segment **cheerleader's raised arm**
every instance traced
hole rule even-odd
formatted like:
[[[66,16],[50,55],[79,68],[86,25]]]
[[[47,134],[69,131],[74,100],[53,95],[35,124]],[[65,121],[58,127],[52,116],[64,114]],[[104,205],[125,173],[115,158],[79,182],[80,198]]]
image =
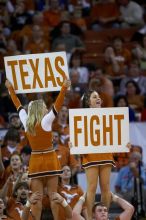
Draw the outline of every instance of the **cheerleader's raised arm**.
[[[6,80],[5,85],[7,89],[8,89],[12,100],[14,105],[15,105],[15,106],[17,110],[18,112],[21,106],[22,106],[20,101],[17,96],[13,87],[13,86],[9,80]]]

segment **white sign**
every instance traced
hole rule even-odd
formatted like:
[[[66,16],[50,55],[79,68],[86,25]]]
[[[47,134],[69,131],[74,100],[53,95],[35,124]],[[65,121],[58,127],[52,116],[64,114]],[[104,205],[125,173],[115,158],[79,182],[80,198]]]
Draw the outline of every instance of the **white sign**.
[[[33,54],[14,56],[4,57],[5,67],[7,79],[12,83],[17,94],[18,93],[32,93],[36,92],[55,91],[59,91],[62,86],[64,80],[67,75],[68,78],[68,70],[66,54],[65,52],[57,52],[53,53]]]
[[[70,150],[71,154],[81,154],[98,153],[121,152],[129,152],[129,150],[126,146],[129,141],[129,112],[127,107],[120,108],[100,108],[70,109],[69,112],[70,134],[70,142],[73,144]]]

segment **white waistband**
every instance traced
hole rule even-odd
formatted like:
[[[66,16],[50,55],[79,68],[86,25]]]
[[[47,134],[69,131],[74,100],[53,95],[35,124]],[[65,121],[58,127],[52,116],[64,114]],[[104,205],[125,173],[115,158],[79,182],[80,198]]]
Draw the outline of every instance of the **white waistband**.
[[[52,149],[50,150],[46,150],[42,151],[44,150],[40,151],[32,151],[31,154],[43,154],[50,153],[56,150]]]

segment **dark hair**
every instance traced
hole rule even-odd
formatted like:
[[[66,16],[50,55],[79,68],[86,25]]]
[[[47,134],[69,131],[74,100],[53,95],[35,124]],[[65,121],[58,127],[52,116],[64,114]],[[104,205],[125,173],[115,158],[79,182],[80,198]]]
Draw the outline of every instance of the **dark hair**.
[[[41,220],[49,220],[47,219],[52,220],[54,219],[53,216],[51,209],[45,208],[43,208],[42,211],[41,216]]]
[[[140,38],[139,42],[142,47],[144,47],[144,39],[146,36],[146,34],[145,34]]]
[[[75,35],[78,36],[82,36],[83,33],[80,27],[73,23],[67,20],[63,20],[65,21],[61,21],[50,33],[51,41],[53,42],[55,38],[58,38],[56,37],[61,36],[61,28],[62,28],[64,24],[69,24],[70,26],[70,33]]]
[[[61,168],[63,169],[63,167],[68,166],[70,169],[71,175],[69,184],[73,187],[77,187],[77,186],[74,182],[74,176],[73,178],[71,167],[69,165],[65,165]],[[62,185],[62,179],[60,175],[59,178],[59,185]],[[62,170],[62,172],[63,172],[63,171]]]
[[[107,207],[106,206],[104,203],[100,202],[95,202],[93,206],[92,211],[94,213],[97,206]]]
[[[29,190],[29,186],[27,182],[18,182],[15,186],[13,190],[13,197],[17,197],[17,192],[20,187],[23,186],[24,188]]]
[[[72,61],[74,58],[79,59],[80,59],[80,66],[82,66],[82,54],[80,52],[76,52],[71,55],[69,65],[71,69],[73,66]]]
[[[21,150],[21,154],[23,154],[23,153],[27,155],[30,155],[32,150],[31,151],[31,147],[29,145],[25,145]]]
[[[9,128],[9,129],[6,134],[4,138],[4,144],[5,142],[5,145],[8,140],[15,141],[18,143],[19,141],[20,143],[20,136],[18,131],[14,128]]]
[[[140,94],[140,89],[138,85],[135,81],[131,80],[130,80],[126,83],[125,87],[127,88],[128,84],[132,83],[136,89],[136,94]],[[127,93],[126,92],[126,94],[127,94]]]
[[[124,42],[124,38],[120,36],[114,36],[112,39],[112,41],[113,43],[118,40],[120,40],[123,44]]]
[[[9,116],[8,121],[9,119],[9,123],[11,123],[11,120],[16,117],[17,118],[19,118],[19,114],[17,113],[11,113]]]
[[[85,108],[89,108],[90,106],[89,105],[89,101],[91,94],[95,91],[93,90],[87,90],[89,91],[85,92],[82,98],[82,107]]]
[[[127,98],[125,95],[119,95],[115,97],[114,100],[114,106],[117,107],[118,106],[118,102],[122,99],[124,99],[125,102],[127,107],[128,106],[129,106]]]

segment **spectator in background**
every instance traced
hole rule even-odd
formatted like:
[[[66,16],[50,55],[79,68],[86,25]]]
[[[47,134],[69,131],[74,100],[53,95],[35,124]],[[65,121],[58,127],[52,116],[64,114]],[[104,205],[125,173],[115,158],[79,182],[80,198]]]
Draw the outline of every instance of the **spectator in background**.
[[[71,73],[73,71],[77,71],[79,74],[79,79],[78,83],[83,84],[81,83],[86,84],[87,84],[89,79],[89,73],[88,69],[84,66],[83,67],[82,61],[81,54],[77,52],[75,53],[73,53],[70,59],[70,65],[69,65]]]
[[[79,82],[80,76],[79,72],[75,69],[74,69],[70,72],[71,86],[71,90],[69,91],[70,97],[69,105],[70,109],[72,105],[72,108],[74,105],[74,108],[80,107],[80,99],[81,97],[88,87],[88,83],[81,83]]]
[[[64,211],[65,215],[65,219],[70,220],[72,220],[72,210],[69,204],[67,202],[65,198],[64,200],[64,196],[63,198],[59,193],[52,193],[51,200],[52,200],[56,203],[60,205],[60,207],[62,207]],[[59,217],[60,219],[60,214]]]
[[[60,27],[59,31],[60,29],[60,34],[57,38],[53,39],[52,46],[52,50],[54,51],[57,45],[62,43],[65,44],[66,50],[68,52],[74,54],[72,53],[79,52],[84,52],[85,50],[84,44],[83,43],[79,37],[73,34],[71,34],[70,23],[71,22],[65,21],[61,23],[59,29]]]
[[[114,102],[114,107],[128,107],[129,111],[129,121],[131,122],[136,121],[136,118],[135,113],[133,109],[129,107],[128,102],[128,101],[125,95],[119,95],[115,97]]]
[[[6,206],[3,199],[1,197],[0,200],[0,219],[11,220],[13,220],[9,215],[7,212]]]
[[[44,36],[44,33],[42,27],[41,27],[37,25],[33,25],[32,30],[32,38],[26,40],[29,40],[25,42],[25,44],[24,49],[23,47],[25,53],[33,53],[31,54],[38,53],[42,53],[49,52],[50,50],[50,45],[49,40],[46,40]]]
[[[11,156],[10,159],[10,165],[1,172],[0,177],[0,188],[2,189],[3,193],[2,192],[3,196],[5,193],[5,197],[8,196],[12,196],[13,188],[15,184],[16,183],[18,178],[22,175],[23,172],[22,161],[20,154],[17,154],[19,153],[15,151]],[[0,160],[2,160],[1,157]]]
[[[66,45],[64,43],[60,43],[55,46],[54,44],[55,47],[53,51],[53,52],[57,52],[66,51]],[[71,52],[66,52],[67,60],[69,66],[71,56]]]
[[[132,217],[134,212],[134,208],[130,203],[116,195],[112,193],[111,194],[111,200],[121,208],[124,210],[119,214],[117,214],[116,218],[113,219],[117,220],[131,220]],[[99,202],[95,202],[95,203],[92,210],[93,215],[93,219],[96,220],[109,220],[109,215],[107,207],[103,203]],[[73,215],[72,220],[86,220],[82,217],[81,213],[82,207],[85,201],[85,193],[84,195],[80,197],[80,198],[76,204],[73,210]]]
[[[42,32],[43,32],[44,36],[44,40],[48,40],[49,42],[49,36],[50,28],[49,26],[45,24],[44,17],[42,12],[35,12],[32,16],[32,20],[30,24],[26,24],[22,29],[19,34],[18,42],[17,43],[21,44],[21,46],[24,50],[26,43],[29,41],[27,40],[34,38],[32,37],[33,33],[33,26],[37,25],[38,26],[40,27]]]
[[[31,151],[32,151],[29,145],[25,145],[21,150],[20,154],[21,154],[23,169],[23,170],[28,171],[30,157],[31,155]]]
[[[43,14],[44,16],[44,20],[46,24],[47,25],[51,28],[53,28],[59,24],[61,20],[61,8],[59,6],[59,1],[57,0],[52,0],[50,1],[50,5],[49,9],[44,10]]]
[[[11,113],[9,116],[9,127],[12,128],[16,129],[19,133],[20,139],[19,144],[20,142],[20,146],[23,146],[28,144],[28,140],[25,133],[24,129],[19,117],[19,115],[16,111],[16,113]]]
[[[78,108],[80,107],[80,103],[81,97],[88,85],[89,84],[79,83],[79,72],[78,74],[77,70],[73,70],[70,72],[71,86],[72,84],[70,91],[68,91],[68,96],[66,98],[66,104],[68,107],[69,108]]]
[[[27,200],[29,198],[29,194],[30,190],[29,185],[28,186],[27,182],[18,182],[15,186],[13,190],[13,196],[9,197],[6,201],[7,207],[8,212],[13,219],[21,220],[22,219],[22,215],[25,204],[26,206],[28,205]],[[29,219],[32,219],[33,217],[32,213],[30,211],[29,213]],[[38,196],[41,196],[38,192],[36,193],[40,195]]]
[[[19,118],[19,114],[17,113],[11,113],[9,116],[9,127],[14,128],[18,130],[21,128],[22,128],[22,124]]]
[[[135,81],[131,80],[127,82],[125,86],[126,88],[126,95],[128,102],[129,106],[136,112],[134,113],[141,113],[142,109],[143,111],[144,103],[144,96],[142,95],[140,95],[140,90],[138,85]]]
[[[121,15],[119,16],[120,26],[124,28],[128,27],[137,26],[143,26],[144,24],[144,19],[143,17],[144,13],[143,9],[141,5],[133,1],[129,0],[117,0],[118,3],[120,8],[119,7]]]
[[[137,152],[132,152],[129,159],[129,164],[126,166],[120,169],[119,173],[118,174],[115,186],[116,192],[122,195],[124,199],[129,200],[127,201],[132,201],[132,199],[134,196],[134,179],[137,177],[142,185],[142,187],[143,193],[146,193],[146,178],[144,168],[142,165],[142,157],[141,153]],[[142,197],[145,198],[146,198],[145,196]],[[144,195],[146,194],[142,194]],[[135,199],[137,199],[136,197]]]
[[[126,90],[126,87],[125,86],[127,82],[131,80],[136,82],[138,85],[140,90],[140,94],[144,95],[145,93],[146,95],[146,77],[141,75],[141,70],[140,66],[138,62],[138,60],[132,60],[132,61],[129,66],[128,69],[128,75],[124,78],[121,80],[120,85],[120,89],[119,93],[121,94],[125,94]]]
[[[119,10],[116,3],[115,2],[111,2],[111,0],[99,0],[98,2],[94,4],[91,10],[90,18],[91,20],[92,25],[91,25],[93,30],[98,31],[104,28],[107,28],[114,27],[115,23],[119,16]]]
[[[120,37],[114,37],[112,41],[112,46],[108,46],[105,51],[105,60],[106,64],[105,65],[106,69],[106,73],[112,78],[114,79],[117,78],[123,78],[126,74],[127,66],[130,64],[131,60],[131,52],[127,49],[125,48],[123,44],[124,42],[122,38]]]
[[[68,108],[75,109],[73,108],[77,109],[75,108],[80,108],[81,106],[81,92],[80,87],[76,87],[72,89],[72,91],[71,89],[69,94],[68,97]]]
[[[82,17],[82,8],[78,6],[77,5],[74,9],[73,15],[72,18],[72,22],[75,23],[84,33],[87,29],[87,27],[85,19]]]
[[[9,129],[6,134],[4,138],[3,144],[1,149],[2,153],[2,159],[5,167],[7,167],[9,164],[10,160],[10,156],[16,151],[20,152],[22,146],[18,143],[20,143],[20,136],[18,131],[14,128],[9,128]]]
[[[22,3],[22,1],[25,6],[26,10],[29,14],[32,14],[34,12],[35,8],[35,2],[32,0],[24,0],[26,1],[19,0],[15,1],[11,0],[8,0],[6,6],[7,4],[7,9],[9,13],[10,14],[14,13],[17,6],[18,5]]]
[[[28,21],[30,19],[30,15],[27,10],[26,7],[25,3],[22,1],[18,1],[16,4],[15,9],[14,7],[14,12],[12,14],[10,18],[10,22],[11,28],[12,31],[21,30]]]
[[[105,93],[111,96],[112,98],[114,95],[114,89],[113,82],[107,77],[103,68],[101,67],[96,67],[94,71],[92,71],[92,75],[90,75],[90,80],[91,78],[98,79],[99,81],[99,86],[101,90],[100,91]]]
[[[133,54],[136,58],[137,59],[138,59],[140,67],[141,70],[146,71],[146,36],[145,34],[142,38],[142,39],[143,40],[138,42],[133,50]]]
[[[95,78],[92,78],[89,82],[89,90],[97,91],[99,93],[102,100],[101,106],[104,107],[113,107],[113,98],[111,97],[112,96],[104,92],[102,92],[102,88],[99,80]]]
[[[81,187],[78,185],[73,184],[72,179],[72,175],[71,170],[69,166],[64,166],[63,169],[63,174],[61,175],[60,182],[59,186],[58,191],[62,197],[66,199],[67,202],[70,206],[72,208],[75,206],[79,199],[84,193]],[[88,219],[87,217],[87,213],[86,206],[83,206],[81,211],[83,216],[86,218],[84,219]],[[64,217],[64,210],[61,208],[60,207],[59,214],[61,220],[67,220]]]
[[[6,52],[5,56],[9,56],[20,55],[21,54],[21,50],[20,52],[18,48],[17,49],[17,44],[15,40],[11,39],[10,38],[7,42]]]
[[[57,118],[56,119],[53,124],[53,131],[57,131],[60,135],[60,140],[63,145],[68,146],[69,136],[69,111],[66,105],[64,105],[62,106]]]
[[[4,118],[7,123],[8,121],[9,114],[16,112],[16,110],[9,96],[8,92],[4,86],[4,84],[1,84],[0,87],[1,87],[0,94],[0,113]]]
[[[79,82],[80,76],[80,75],[78,71],[74,69],[75,70],[70,71],[69,76],[70,74],[71,83],[73,84],[71,84],[73,89],[78,86],[79,88],[80,86]]]
[[[72,172],[72,175],[75,175],[77,171],[78,166],[78,162],[75,158],[74,155],[71,155],[69,150],[70,149],[64,146],[65,145],[60,144],[60,137],[58,132],[54,131],[53,132],[53,146],[57,155],[58,159],[59,159],[61,167],[68,166],[69,166]]]

